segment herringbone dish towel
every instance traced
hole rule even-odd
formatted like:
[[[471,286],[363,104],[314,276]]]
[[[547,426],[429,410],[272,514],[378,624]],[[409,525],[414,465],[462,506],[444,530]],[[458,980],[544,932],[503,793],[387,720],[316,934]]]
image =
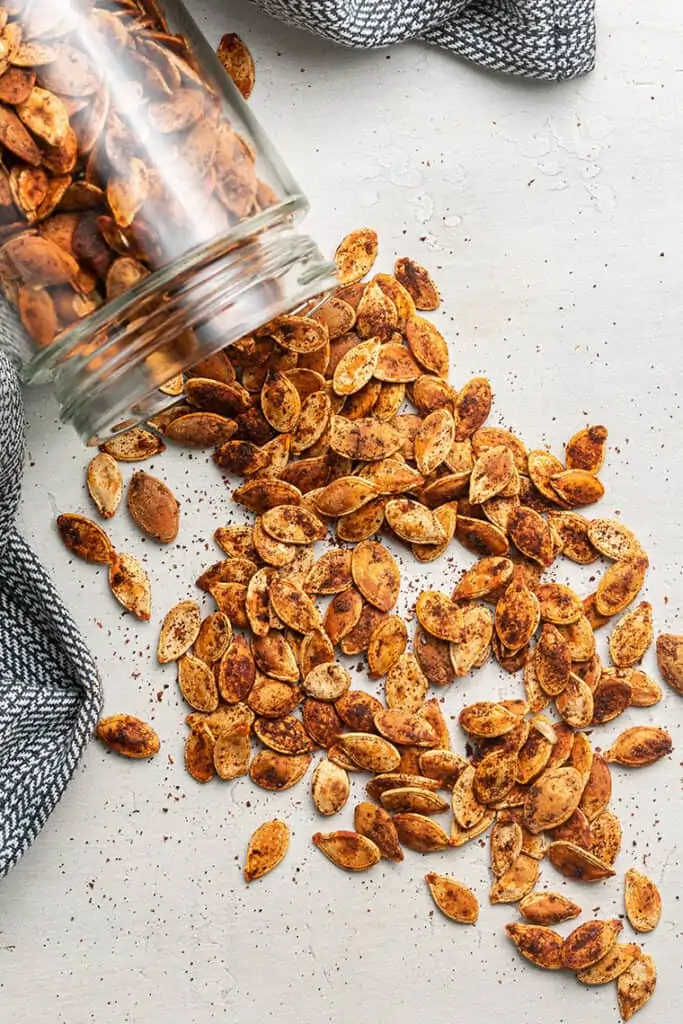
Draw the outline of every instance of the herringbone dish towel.
[[[0,351],[0,876],[5,874],[30,846],[64,792],[96,723],[101,701],[99,678],[92,658],[47,574],[13,524],[19,502],[24,453],[24,417],[16,366]],[[6,322],[0,317],[0,347]]]
[[[595,55],[594,0],[253,0],[261,8],[284,21],[348,46],[378,47],[416,38],[450,49],[460,56],[492,70],[546,80],[564,80],[593,70]]]

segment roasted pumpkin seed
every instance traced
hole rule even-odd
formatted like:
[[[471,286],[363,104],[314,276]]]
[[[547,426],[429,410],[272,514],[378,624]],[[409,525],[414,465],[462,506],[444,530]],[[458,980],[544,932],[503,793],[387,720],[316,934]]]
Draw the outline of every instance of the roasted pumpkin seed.
[[[563,841],[553,841],[548,848],[548,858],[555,868],[566,877],[574,879],[578,881],[591,882],[614,876],[615,872],[611,867],[589,852],[571,842]]]
[[[409,711],[418,711],[426,696],[428,688],[428,682],[414,655],[410,652],[404,652],[388,671],[385,682],[385,695],[388,708],[399,708]]]
[[[623,1020],[627,1021],[647,1003],[654,993],[657,977],[656,969],[653,958],[648,954],[640,953],[619,976],[617,980],[617,991],[619,1010]]]
[[[600,554],[615,561],[624,561],[643,555],[643,550],[635,535],[626,525],[615,519],[597,518],[589,522],[587,530],[590,542]]]
[[[401,844],[411,850],[422,853],[436,852],[445,849],[449,844],[449,839],[442,827],[428,817],[421,814],[410,812],[394,814],[393,821]]]
[[[601,579],[596,590],[595,601],[597,610],[601,615],[610,616],[620,613],[633,601],[640,591],[643,585],[648,563],[646,558],[642,556],[635,557],[617,562],[608,569]]]
[[[134,716],[127,714],[118,714],[99,720],[95,734],[105,745],[117,753],[129,758],[138,759],[151,757],[158,753],[160,748],[159,738],[155,731],[149,724]]]
[[[72,514],[61,514],[57,520],[57,525],[60,536],[65,545],[75,554],[86,561],[102,564],[111,564],[114,557],[114,550],[108,536],[100,526],[83,516]]]
[[[350,687],[351,680],[347,668],[335,662],[323,662],[313,667],[303,680],[303,688],[307,695],[318,700],[337,701]]]
[[[633,962],[641,953],[640,947],[634,944],[615,943],[610,950],[601,960],[584,970],[577,972],[576,978],[584,984],[591,985],[601,985],[617,979]]]
[[[400,573],[395,561],[387,549],[380,543],[368,540],[361,543],[354,549],[352,556],[352,572],[354,583],[365,599],[382,611],[390,611],[396,603],[400,587]]]
[[[339,831],[325,834],[316,832],[312,838],[314,843],[329,860],[342,869],[350,871],[361,871],[369,869],[379,862],[381,858],[380,850],[373,841],[356,832],[348,831]]]
[[[190,654],[185,653],[178,660],[178,684],[184,698],[190,706],[198,711],[213,712],[218,708],[219,701],[218,690],[213,671],[210,667],[198,658]]]
[[[462,924],[474,924],[478,921],[479,909],[478,901],[473,891],[461,883],[450,877],[431,872],[424,876],[433,899],[439,910],[448,918]]]
[[[179,528],[179,505],[174,495],[164,482],[144,472],[136,472],[130,482],[127,495],[127,505],[132,518],[142,531],[152,539],[164,544],[171,543],[176,539]]]
[[[190,731],[186,739],[184,751],[185,766],[189,774],[197,781],[204,784],[212,780],[215,775],[215,769],[213,757],[214,741],[212,734],[207,728],[200,727]]]
[[[319,813],[328,816],[338,813],[347,803],[350,792],[350,783],[348,773],[342,768],[327,759],[323,759],[314,770],[312,781],[312,795],[315,806]]]
[[[167,614],[162,625],[157,650],[158,663],[165,664],[177,660],[190,649],[197,639],[200,631],[202,621],[199,607],[195,601],[184,601],[174,606]]]
[[[436,793],[421,787],[404,787],[396,789],[387,790],[381,794],[380,799],[383,807],[390,812],[415,813],[426,815],[441,813],[449,808],[449,804],[440,796]]]
[[[651,644],[653,639],[652,608],[649,602],[644,601],[623,616],[615,626],[610,637],[609,644],[610,654],[615,665],[621,668],[631,667],[641,661]]]
[[[564,939],[563,960],[563,966],[574,971],[584,970],[596,963],[609,953],[610,949],[614,946],[620,933],[623,929],[623,924],[617,919],[604,921],[596,920],[586,922],[575,929]]]
[[[113,554],[109,570],[109,586],[116,600],[128,611],[142,621],[149,621],[151,614],[151,586],[147,574],[138,560],[132,555],[117,552]]]
[[[254,757],[249,768],[249,775],[254,783],[264,789],[275,791],[281,791],[293,787],[304,777],[311,763],[311,758],[308,754],[292,756],[278,754],[270,750],[262,750]]]
[[[202,621],[200,629],[194,644],[194,652],[197,657],[208,664],[219,661],[225,654],[232,640],[232,629],[229,619],[221,611],[210,614]]]
[[[561,936],[550,928],[534,924],[513,923],[506,925],[506,932],[508,936],[515,944],[522,955],[537,966],[551,970],[557,970],[563,967],[563,952],[564,942]]]
[[[119,507],[123,493],[123,478],[117,463],[111,456],[103,452],[95,456],[89,464],[87,472],[87,486],[92,499],[100,515],[108,519],[113,517]]]
[[[677,692],[683,694],[683,637],[672,634],[662,634],[657,639],[656,648],[658,665],[664,681]]]
[[[660,893],[652,880],[642,873],[631,867],[625,874],[625,908],[629,922],[634,930],[641,933],[653,931],[659,922],[661,916],[662,904]]]
[[[336,250],[335,259],[340,284],[349,285],[361,280],[370,270],[377,256],[378,248],[378,237],[374,230],[367,228],[362,228],[348,234],[342,241]]]
[[[495,622],[496,632],[502,643],[511,651],[518,651],[529,642],[539,625],[541,613],[539,601],[535,594],[527,588],[523,582],[518,582],[513,579],[496,605]]]
[[[620,734],[605,754],[605,758],[608,762],[612,762],[629,767],[638,767],[651,764],[670,753],[673,748],[671,737],[665,729],[649,726],[638,726],[626,730]]]
[[[578,807],[584,787],[584,778],[572,767],[559,767],[547,771],[531,785],[525,797],[524,810],[524,825],[532,834],[555,828],[567,820]]]
[[[244,877],[246,882],[252,882],[266,875],[276,868],[283,860],[289,847],[290,835],[288,826],[282,821],[276,819],[266,822],[258,827],[250,838],[244,868]]]
[[[213,751],[214,765],[218,776],[224,780],[231,780],[247,774],[249,767],[250,749],[249,730],[246,724],[236,725],[232,730],[222,731],[216,740]]]
[[[400,754],[392,744],[381,736],[362,733],[347,733],[340,736],[339,745],[343,752],[361,769],[378,773],[392,772],[400,764]]]
[[[547,926],[573,919],[579,916],[582,908],[572,900],[561,894],[550,892],[535,892],[526,896],[520,901],[519,908],[521,915],[533,924]]]

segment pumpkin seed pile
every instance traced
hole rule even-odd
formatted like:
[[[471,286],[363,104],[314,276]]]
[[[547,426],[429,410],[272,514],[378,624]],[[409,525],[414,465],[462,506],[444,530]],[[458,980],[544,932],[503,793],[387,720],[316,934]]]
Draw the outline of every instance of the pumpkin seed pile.
[[[92,0],[71,6],[43,0],[13,0],[0,6],[0,286],[36,345],[47,346],[63,330],[141,281],[153,270],[200,241],[198,224],[209,225],[212,236],[271,205],[276,200],[269,186],[257,179],[252,148],[226,121],[215,87],[204,77],[184,36],[171,34],[157,0]],[[225,36],[218,55],[246,98],[253,87],[253,62],[236,36]],[[122,70],[111,88],[102,69],[115,63]],[[149,153],[162,154],[152,167]]]
[[[310,314],[284,316],[193,370],[176,405],[150,423],[104,444],[87,471],[92,502],[105,519],[115,513],[124,491],[119,464],[160,454],[166,442],[211,448],[218,469],[245,478],[234,499],[254,515],[253,525],[219,526],[214,537],[224,554],[196,582],[216,606],[205,618],[192,598],[172,607],[164,619],[157,651],[159,663],[176,665],[179,688],[190,709],[185,754],[186,769],[200,783],[246,775],[263,790],[284,791],[305,779],[317,750],[325,751],[312,773],[311,794],[318,813],[331,818],[343,811],[351,796],[351,772],[371,773],[366,800],[355,806],[353,828],[315,833],[312,841],[333,864],[350,871],[367,871],[384,858],[400,863],[406,849],[423,853],[458,847],[490,833],[491,904],[517,904],[522,918],[506,931],[523,956],[542,968],[572,970],[585,985],[615,981],[624,1020],[642,1006],[655,988],[655,965],[636,943],[620,941],[622,922],[588,920],[564,938],[552,927],[581,915],[583,908],[560,893],[536,889],[542,861],[569,879],[590,882],[612,877],[621,845],[621,823],[610,806],[613,764],[641,768],[671,753],[671,737],[663,727],[646,724],[625,729],[605,753],[593,745],[594,730],[631,707],[650,708],[662,699],[662,688],[638,666],[653,640],[652,607],[637,600],[648,566],[647,554],[633,533],[618,520],[585,517],[577,509],[598,499],[607,431],[589,426],[569,440],[563,462],[543,450],[528,451],[518,436],[485,423],[492,404],[489,381],[478,377],[457,390],[448,383],[448,350],[442,335],[417,310],[438,305],[438,293],[427,272],[407,258],[363,284],[378,251],[375,233],[365,228],[346,237],[336,254],[343,289]],[[450,592],[420,592],[412,643],[406,623],[395,611],[401,587],[401,570],[380,537],[384,531],[425,563],[460,545],[479,556]],[[467,755],[452,751],[449,730],[432,687],[442,689],[482,667],[492,655],[508,673],[522,672],[524,695],[501,701],[481,700],[460,710],[459,724],[468,742]],[[112,566],[114,595],[139,615],[140,568],[130,557],[117,555],[101,527],[81,516],[63,515],[58,524],[64,541],[76,555]],[[137,471],[128,485],[127,505],[144,534],[166,544],[178,534],[178,503],[163,482]],[[278,865],[288,849],[288,828],[276,819],[259,827],[249,847],[244,878],[254,881]],[[626,918],[636,932],[649,932],[659,921],[661,902],[655,883],[631,867],[625,879]],[[99,737],[117,751],[137,758],[157,752],[158,740],[146,725],[125,715],[101,722]],[[424,876],[435,904],[452,921],[477,922],[478,898],[456,879],[431,872]],[[594,592],[583,599],[567,586],[543,578],[560,554],[578,564],[607,563]],[[656,648],[664,680],[682,691],[683,638],[661,635]],[[384,702],[353,685],[342,656],[365,655],[370,678],[384,681]],[[610,624],[609,665],[596,652],[595,631]],[[315,546],[335,532],[337,544],[316,555]],[[452,817],[447,829],[436,818],[446,812]],[[149,615],[149,582],[145,582],[145,615]]]
[[[401,863],[406,849],[424,854],[460,847],[489,833],[492,904],[517,904],[520,918],[505,929],[522,956],[541,968],[570,970],[586,986],[616,982],[620,1013],[626,1021],[651,998],[657,980],[654,960],[635,942],[623,941],[621,920],[586,920],[563,938],[554,927],[581,916],[583,907],[560,893],[536,888],[543,860],[567,878],[588,883],[614,876],[621,845],[621,823],[611,807],[612,764],[633,768],[650,764],[672,752],[667,730],[648,724],[625,729],[605,753],[592,743],[595,729],[631,708],[651,708],[662,699],[662,688],[638,666],[653,641],[652,607],[635,603],[644,582],[649,558],[633,532],[618,520],[586,517],[576,510],[600,500],[607,431],[602,425],[585,428],[568,440],[564,461],[487,422],[493,398],[488,379],[476,377],[457,390],[448,382],[449,348],[437,328],[420,314],[441,304],[429,272],[408,258],[363,283],[377,256],[377,235],[364,228],[347,235],[335,254],[342,289],[319,308],[280,318],[198,366],[166,389],[178,402],[147,424],[109,441],[88,467],[87,485],[96,509],[105,520],[116,513],[125,491],[119,464],[161,455],[167,443],[209,449],[219,470],[245,479],[233,498],[254,515],[253,525],[220,526],[214,538],[224,554],[195,581],[216,605],[206,617],[192,598],[172,607],[163,621],[157,652],[159,663],[176,665],[179,688],[190,709],[184,759],[190,775],[201,783],[247,775],[262,790],[281,791],[301,783],[321,749],[310,785],[317,813],[330,819],[344,810],[351,796],[351,773],[369,773],[367,799],[355,805],[352,828],[316,833],[311,841],[334,864],[348,871],[366,871],[384,859]],[[57,525],[68,549],[88,561],[109,564],[113,595],[136,616],[150,618],[149,579],[133,556],[117,554],[103,529],[83,516],[62,515]],[[460,545],[479,558],[449,592],[427,591],[417,596],[414,636],[395,610],[402,584],[398,564],[379,538],[385,532],[425,563]],[[442,690],[485,665],[491,656],[509,673],[522,672],[524,695],[501,701],[481,700],[459,711],[468,753],[455,752],[434,686]],[[127,506],[140,531],[160,543],[171,543],[179,532],[179,505],[165,483],[138,471],[128,485]],[[141,759],[158,753],[160,741],[150,726],[127,714],[102,720],[97,736],[117,753]],[[287,853],[290,829],[274,819],[258,827],[249,844],[243,874],[249,883],[276,869]],[[625,918],[636,933],[655,929],[662,911],[659,892],[651,880],[632,867],[625,873]],[[456,923],[475,924],[479,915],[478,897],[457,879],[429,871],[424,878],[437,909]],[[583,598],[566,586],[543,579],[560,555],[581,566],[607,562],[594,592]],[[253,62],[240,39],[226,35],[218,54],[245,96],[253,84]],[[656,643],[661,676],[683,694],[683,637],[663,634]],[[384,681],[384,702],[353,685],[341,657],[365,655],[370,678]],[[609,665],[601,664],[594,633],[610,624]],[[334,536],[337,544],[316,556],[315,545]],[[111,6],[133,18],[132,2]],[[449,813],[448,829],[434,818]]]

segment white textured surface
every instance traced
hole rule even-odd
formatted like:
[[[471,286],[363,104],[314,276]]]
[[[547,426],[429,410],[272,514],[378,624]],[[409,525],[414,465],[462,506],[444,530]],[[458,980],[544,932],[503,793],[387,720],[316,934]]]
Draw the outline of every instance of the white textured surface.
[[[532,447],[548,443],[555,450],[585,422],[605,422],[610,430],[605,515],[619,511],[647,545],[653,561],[647,585],[659,628],[683,631],[680,320],[680,181],[681,25],[677,7],[662,0],[601,0],[598,69],[589,79],[550,89],[492,77],[427,48],[407,46],[387,54],[343,52],[271,23],[241,2],[192,2],[192,7],[214,42],[224,30],[238,30],[253,48],[259,72],[253,107],[300,179],[314,206],[309,229],[329,251],[349,228],[368,222],[380,231],[384,270],[397,254],[410,254],[432,268],[445,296],[437,321],[451,341],[456,386],[480,371],[490,376],[498,395],[492,420],[514,427]],[[100,661],[108,711],[127,710],[153,720],[163,739],[163,755],[150,764],[129,764],[94,747],[37,845],[0,888],[0,1001],[3,1019],[21,1024],[186,1024],[212,1021],[332,1024],[504,1019],[514,1024],[617,1021],[615,990],[584,990],[569,977],[541,973],[519,960],[501,932],[514,911],[487,906],[487,851],[479,847],[382,866],[363,877],[344,876],[310,846],[315,828],[306,785],[276,797],[254,789],[248,781],[199,788],[182,768],[183,713],[172,674],[154,667],[152,652],[163,607],[188,594],[198,569],[214,559],[210,532],[235,513],[205,457],[174,453],[152,463],[183,499],[184,524],[179,545],[162,553],[142,543],[123,513],[111,526],[115,543],[145,557],[155,584],[155,615],[148,629],[119,616],[100,570],[70,563],[53,535],[55,513],[89,509],[82,483],[86,455],[69,429],[58,427],[49,393],[36,391],[28,398],[30,457],[25,486],[24,527],[57,580]],[[662,706],[628,715],[604,731],[603,745],[626,724],[651,721],[669,725],[678,749],[671,758],[639,773],[615,770],[615,805],[626,829],[617,880],[589,888],[570,885],[544,867],[544,881],[609,916],[621,912],[622,870],[640,864],[661,884],[665,908],[660,928],[644,942],[659,964],[658,994],[640,1019],[670,1024],[680,1018],[683,809],[680,772],[683,701],[670,693]],[[278,872],[247,890],[239,875],[245,844],[255,824],[276,814],[289,820],[295,834],[288,860]],[[449,871],[478,890],[484,908],[477,928],[460,928],[434,913],[421,876],[428,870]],[[521,685],[490,668],[446,694],[446,710],[455,716],[465,700],[516,694]],[[435,575],[448,590],[456,569],[437,563]]]

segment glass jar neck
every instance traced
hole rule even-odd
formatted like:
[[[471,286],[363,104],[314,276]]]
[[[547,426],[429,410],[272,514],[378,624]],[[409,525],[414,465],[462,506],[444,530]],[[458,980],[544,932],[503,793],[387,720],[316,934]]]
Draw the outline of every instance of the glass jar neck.
[[[306,205],[301,196],[264,213],[260,231],[254,234],[255,220],[249,222],[250,235],[241,238],[238,230],[188,254],[142,281],[139,285],[72,328],[28,365],[23,373],[26,382],[39,382],[49,376],[53,379],[63,421],[71,423],[86,443],[97,443],[155,414],[173,400],[158,389],[193,365],[247,335],[280,314],[290,311],[335,287],[335,265],[323,259],[314,241],[292,228],[293,214]]]

